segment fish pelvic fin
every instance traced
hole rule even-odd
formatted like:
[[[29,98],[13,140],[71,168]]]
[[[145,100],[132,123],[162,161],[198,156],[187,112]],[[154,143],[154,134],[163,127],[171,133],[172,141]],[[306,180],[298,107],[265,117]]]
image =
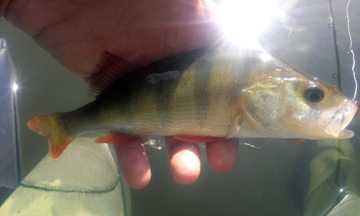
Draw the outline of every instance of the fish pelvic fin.
[[[98,137],[94,142],[97,143],[105,143],[118,144],[122,144],[137,140],[144,139],[141,137],[135,136],[126,134],[113,132],[113,133],[108,134],[103,136]]]
[[[224,137],[213,137],[195,136],[176,136],[175,139],[186,142],[195,143],[209,143],[222,141],[227,139]]]
[[[56,159],[62,154],[65,149],[76,137],[70,136],[67,132],[63,130],[59,121],[60,113],[57,113],[45,116],[36,117],[31,120],[27,123],[29,129],[43,136],[50,136],[48,144],[49,144],[49,154],[52,159]]]

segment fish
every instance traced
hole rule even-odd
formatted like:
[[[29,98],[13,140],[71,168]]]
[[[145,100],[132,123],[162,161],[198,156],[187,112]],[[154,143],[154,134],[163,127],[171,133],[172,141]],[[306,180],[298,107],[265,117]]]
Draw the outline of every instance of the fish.
[[[294,68],[264,51],[236,48],[229,46],[218,46],[210,48],[194,50],[153,63],[146,67],[137,67],[121,59],[111,74],[126,74],[111,83],[112,78],[99,74],[91,82],[97,95],[93,101],[71,112],[61,112],[34,118],[26,124],[31,130],[43,136],[49,136],[49,154],[52,159],[58,158],[69,144],[77,137],[92,137],[95,143],[107,143],[120,144],[150,136],[163,136],[191,142],[211,142],[235,138],[277,138],[292,139],[296,141],[307,139],[344,139],[352,137],[355,132],[345,129],[358,111],[357,103],[346,97],[335,86]]]

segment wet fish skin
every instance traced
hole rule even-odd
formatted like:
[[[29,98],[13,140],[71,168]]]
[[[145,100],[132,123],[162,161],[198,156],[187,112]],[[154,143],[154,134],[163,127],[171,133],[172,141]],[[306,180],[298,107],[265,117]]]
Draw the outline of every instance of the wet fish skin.
[[[50,135],[50,154],[52,158],[58,157],[69,143],[77,136],[103,135],[111,133],[118,133],[140,137],[153,135],[178,137],[185,136],[235,138],[246,137],[297,138],[319,139],[348,138],[354,134],[344,129],[352,119],[357,110],[356,104],[341,94],[336,87],[294,69],[288,65],[273,57],[268,56],[264,59],[265,52],[254,50],[245,50],[221,47],[204,54],[200,51],[195,51],[178,57],[175,62],[168,59],[151,65],[147,68],[142,68],[116,81],[97,96],[96,100],[72,112],[55,114],[36,118],[28,122],[29,128],[43,135]],[[315,102],[307,98],[309,94],[313,97],[322,96],[321,100]]]

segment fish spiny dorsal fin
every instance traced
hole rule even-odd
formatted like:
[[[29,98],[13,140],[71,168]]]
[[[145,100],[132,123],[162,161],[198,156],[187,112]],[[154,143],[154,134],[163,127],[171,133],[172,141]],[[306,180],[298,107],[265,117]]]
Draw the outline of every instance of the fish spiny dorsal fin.
[[[141,67],[137,65],[131,63],[121,58],[107,52],[102,56],[100,62],[94,71],[93,75],[86,80],[90,83],[90,96],[98,97],[110,87],[114,83],[122,77],[126,76],[129,81],[133,81],[137,79],[143,75],[150,73],[159,73],[173,70],[182,71],[187,69],[189,65],[205,54],[212,50],[215,46],[206,48],[202,48],[189,51],[170,57],[157,61],[153,63],[149,64],[147,68]],[[134,71],[137,70],[137,72],[135,75],[130,72]],[[127,75],[130,73],[130,76]]]
[[[149,66],[153,71],[157,71],[159,72],[176,70],[181,71],[185,70],[195,61],[209,52],[215,48],[215,46],[210,46],[212,47],[200,48],[184,52],[161,60],[150,64]]]
[[[86,79],[90,84],[90,89],[89,96],[97,96],[117,80],[130,72],[140,68],[140,66],[131,63],[121,58],[107,52],[105,52],[101,57],[100,62],[94,71],[92,76]]]

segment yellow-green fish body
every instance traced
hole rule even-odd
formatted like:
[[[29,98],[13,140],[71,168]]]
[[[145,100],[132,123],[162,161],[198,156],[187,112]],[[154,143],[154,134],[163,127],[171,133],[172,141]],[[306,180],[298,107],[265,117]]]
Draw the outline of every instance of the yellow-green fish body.
[[[316,78],[298,71],[277,59],[257,50],[246,50],[222,47],[213,50],[195,60],[188,60],[196,58],[199,53],[183,55],[178,62],[169,64],[166,60],[135,71],[116,81],[97,96],[96,100],[72,112],[54,114],[49,116],[33,118],[28,124],[31,129],[43,135],[50,135],[50,155],[54,158],[58,157],[67,145],[77,136],[105,135],[110,133],[114,134],[119,133],[139,137],[152,135],[182,137],[186,136],[236,138],[245,137],[298,138],[319,139],[348,138],[353,136],[353,132],[344,129],[350,122],[358,109],[355,103],[341,94],[335,87]]]

